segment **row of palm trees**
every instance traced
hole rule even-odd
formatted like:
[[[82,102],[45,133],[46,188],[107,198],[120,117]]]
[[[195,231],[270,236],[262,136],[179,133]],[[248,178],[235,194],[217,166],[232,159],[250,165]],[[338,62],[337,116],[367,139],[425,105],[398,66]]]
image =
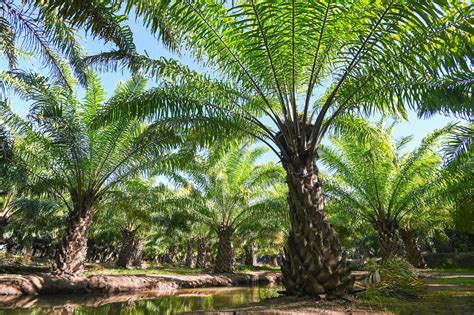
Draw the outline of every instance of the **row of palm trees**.
[[[61,274],[73,274],[80,270],[85,245],[83,239],[101,197],[124,177],[152,161],[159,166],[185,157],[181,135],[185,133],[192,146],[222,141],[231,134],[237,138],[250,135],[268,146],[279,158],[286,174],[290,226],[282,268],[285,286],[290,294],[342,294],[353,282],[338,236],[328,221],[321,179],[316,161],[322,150],[321,142],[327,134],[361,134],[365,125],[356,115],[380,112],[405,117],[407,107],[413,108],[421,115],[442,112],[472,117],[472,28],[470,22],[474,6],[460,1],[389,1],[385,2],[307,1],[251,1],[233,2],[204,0],[171,2],[134,0],[106,3],[91,1],[50,1],[29,1],[31,11],[19,10],[11,1],[2,3],[4,45],[18,34],[26,34],[27,48],[41,52],[53,70],[58,83],[51,83],[36,76],[17,72],[6,74],[2,82],[33,102],[30,122],[14,122],[29,141],[42,139],[34,152],[49,169],[35,174],[52,193],[65,201],[71,211],[67,233],[57,257],[56,269]],[[129,28],[124,25],[126,17],[137,17],[157,39],[173,52],[189,52],[194,60],[212,71],[212,75],[191,70],[172,58],[155,60],[139,54]],[[128,67],[134,75],[142,74],[158,79],[156,87],[144,91],[139,75],[123,86],[107,102],[95,96],[94,79],[89,66],[110,69]],[[77,48],[73,28],[81,28],[91,35],[116,45],[117,49],[84,58]],[[89,96],[85,102],[77,101],[71,91],[71,73],[53,58],[58,55],[46,50],[48,42],[68,59],[79,82],[86,85]],[[58,145],[51,156],[44,157],[40,154],[46,145]],[[386,226],[393,217],[375,218]],[[10,45],[3,49],[8,57],[14,56]],[[8,113],[10,123],[19,119]],[[143,118],[151,124],[142,125]]]

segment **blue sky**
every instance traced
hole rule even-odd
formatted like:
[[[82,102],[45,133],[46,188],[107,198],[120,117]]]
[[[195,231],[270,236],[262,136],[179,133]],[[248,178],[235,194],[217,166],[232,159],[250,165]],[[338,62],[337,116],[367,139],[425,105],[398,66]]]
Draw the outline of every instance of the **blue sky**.
[[[443,127],[448,123],[457,120],[453,117],[447,117],[439,115],[435,115],[429,119],[418,119],[414,111],[409,111],[409,121],[398,124],[394,129],[394,136],[397,138],[404,136],[413,135],[413,142],[406,148],[410,150],[416,147],[420,143],[421,139],[434,130]],[[192,60],[188,55],[179,56],[173,55],[166,50],[140,23],[132,20],[129,24],[134,34],[135,41],[139,52],[148,54],[151,58],[168,57],[174,57],[194,69],[201,71],[205,70],[195,63]],[[106,90],[111,92],[118,81],[128,79],[129,73],[125,70],[114,73],[101,73],[101,80]],[[113,45],[106,45],[101,41],[95,40],[82,34],[82,42],[87,49],[89,54],[94,54],[112,49]],[[28,105],[16,97],[12,96],[12,107],[14,111],[25,116],[28,110]],[[20,63],[22,67],[36,70],[45,73],[36,60],[31,60]],[[264,159],[275,159],[274,154],[269,154]],[[6,63],[3,59],[0,65],[6,70]],[[79,96],[83,92],[78,90]],[[150,81],[150,85],[154,84]]]

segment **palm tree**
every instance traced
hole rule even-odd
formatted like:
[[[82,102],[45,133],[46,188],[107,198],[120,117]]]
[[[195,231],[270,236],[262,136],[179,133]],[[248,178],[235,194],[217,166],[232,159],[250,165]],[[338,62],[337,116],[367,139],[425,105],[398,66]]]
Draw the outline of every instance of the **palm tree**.
[[[156,123],[148,127],[134,119],[120,119],[106,127],[94,128],[92,120],[106,103],[104,91],[95,75],[90,74],[85,97],[83,101],[76,99],[73,93],[63,88],[61,84],[51,83],[41,76],[17,72],[2,76],[13,90],[33,103],[26,121],[14,114],[5,103],[1,108],[0,118],[21,135],[23,146],[21,159],[26,167],[29,176],[36,187],[61,200],[68,210],[67,227],[57,252],[54,265],[54,272],[59,275],[76,275],[82,271],[87,249],[87,235],[94,216],[101,209],[100,204],[105,195],[125,179],[148,167],[159,167],[173,162],[178,153],[170,151],[177,148],[180,141],[173,131]],[[146,84],[145,79],[137,77],[125,82],[119,83],[111,99],[124,99],[143,92]]]
[[[456,210],[454,214],[455,223],[458,230],[464,231],[470,233],[474,233],[474,197],[472,191],[473,187],[472,180],[474,177],[474,148],[473,144],[474,134],[474,125],[471,120],[469,125],[458,125],[450,133],[443,149],[444,153],[446,168],[459,176],[452,176],[445,182],[446,190],[450,191],[449,197],[451,202],[454,203]]]
[[[0,244],[5,244],[4,233],[12,221],[18,217],[23,216],[33,219],[35,212],[37,216],[42,212],[48,213],[56,205],[50,200],[43,200],[36,198],[27,192],[31,184],[27,173],[27,169],[21,158],[21,151],[22,146],[21,139],[15,139],[14,134],[10,132],[6,126],[2,124],[2,129],[0,133],[1,144],[2,148],[0,160]],[[43,211],[34,211],[36,210],[45,210]]]
[[[321,158],[323,162],[333,175],[327,178],[324,182],[329,198],[333,200],[341,211],[349,211],[371,225],[377,233],[381,255],[385,257],[403,255],[403,249],[401,245],[400,232],[407,249],[407,258],[415,265],[422,266],[423,262],[417,250],[415,231],[409,227],[414,225],[412,221],[421,219],[427,215],[434,216],[438,213],[436,209],[442,209],[440,198],[433,198],[434,194],[445,194],[439,187],[441,179],[448,175],[441,171],[442,158],[438,153],[437,143],[440,139],[452,126],[436,131],[425,138],[419,148],[409,153],[405,153],[404,148],[410,141],[412,137],[405,137],[396,142],[391,137],[392,126],[383,127],[382,122],[378,124],[379,132],[379,138],[375,141],[362,141],[349,137],[331,137],[331,147],[321,147]]]
[[[267,151],[262,148],[252,148],[248,145],[241,146],[233,144],[228,150],[211,150],[208,155],[198,159],[184,170],[184,174],[176,174],[172,176],[173,180],[182,186],[176,198],[172,198],[167,201],[185,208],[196,216],[198,220],[207,224],[218,236],[217,252],[215,260],[214,271],[220,273],[232,272],[234,255],[232,245],[233,236],[244,225],[250,221],[258,221],[264,218],[264,210],[268,213],[279,210],[275,205],[282,205],[272,201],[270,191],[274,190],[272,185],[282,178],[281,168],[270,162],[262,164],[256,164],[257,160]]]
[[[164,193],[162,187],[154,188],[152,178],[145,180],[137,178],[126,181],[120,185],[121,190],[114,190],[109,198],[110,200],[107,205],[108,210],[104,218],[110,218],[102,222],[102,229],[107,229],[110,224],[110,219],[113,218],[113,222],[114,228],[119,228],[122,235],[121,246],[116,264],[120,267],[127,267],[131,265],[137,267],[141,265],[143,254],[145,238],[153,224],[157,223],[156,217],[158,209],[156,209],[156,202],[158,195]]]
[[[128,0],[116,8],[135,13],[158,39],[166,43],[171,39],[181,44],[172,48],[185,50],[213,72],[211,77],[182,69],[169,60],[152,61],[121,50],[102,54],[92,59],[101,64],[129,64],[131,68],[140,67],[157,76],[161,84],[145,96],[111,105],[102,120],[111,121],[116,117],[129,115],[158,119],[164,117],[200,131],[199,141],[210,144],[218,137],[239,131],[247,132],[269,146],[280,159],[287,174],[291,227],[283,265],[284,283],[289,293],[315,295],[325,293],[342,294],[352,281],[338,238],[328,221],[316,161],[321,141],[328,132],[357,129],[358,123],[350,115],[357,112],[370,113],[377,110],[405,115],[406,105],[415,108],[421,116],[440,111],[468,116],[472,115],[472,51],[470,19],[474,5],[458,1],[385,1],[381,2],[307,1],[286,0],[282,1],[248,0],[235,2],[204,0],[158,1]],[[83,22],[92,1],[80,1],[85,4],[62,14]],[[162,78],[170,77],[180,82],[172,85]],[[51,0],[46,3],[51,7],[60,2]]]

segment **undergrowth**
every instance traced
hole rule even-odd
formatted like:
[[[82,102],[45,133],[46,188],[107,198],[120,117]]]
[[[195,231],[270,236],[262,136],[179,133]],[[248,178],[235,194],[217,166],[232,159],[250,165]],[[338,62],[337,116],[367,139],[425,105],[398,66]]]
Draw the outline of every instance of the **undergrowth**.
[[[380,281],[375,283],[369,284],[366,292],[361,295],[365,298],[374,300],[381,300],[388,297],[397,298],[417,298],[420,292],[424,289],[425,285],[419,278],[415,268],[405,261],[397,258],[392,258],[377,262],[373,261],[368,262],[364,267],[371,275],[377,272],[380,274]]]

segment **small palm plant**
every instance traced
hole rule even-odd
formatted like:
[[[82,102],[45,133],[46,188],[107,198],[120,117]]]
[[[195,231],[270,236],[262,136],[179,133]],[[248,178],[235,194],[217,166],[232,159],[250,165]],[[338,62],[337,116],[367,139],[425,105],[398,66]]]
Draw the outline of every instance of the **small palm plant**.
[[[170,163],[179,152],[173,151],[181,141],[171,129],[156,123],[148,127],[134,119],[118,119],[113,123],[105,127],[94,128],[94,119],[106,103],[105,93],[96,76],[92,72],[88,76],[86,95],[82,101],[76,98],[74,94],[57,83],[51,83],[45,78],[38,75],[15,72],[3,75],[3,79],[18,94],[32,103],[28,118],[24,120],[14,114],[6,104],[1,106],[0,118],[22,137],[22,154],[18,157],[27,167],[28,175],[38,188],[62,201],[68,212],[66,230],[58,248],[53,268],[55,273],[62,276],[74,276],[82,272],[87,250],[87,235],[94,216],[100,209],[103,198],[124,179],[150,167],[156,167]],[[145,79],[137,77],[125,82],[119,83],[111,99],[126,99],[143,92],[146,84]]]
[[[266,216],[279,213],[282,205],[274,200],[274,195],[269,192],[274,190],[273,185],[282,180],[282,168],[271,162],[257,164],[258,159],[267,151],[260,147],[252,148],[248,145],[233,145],[227,150],[212,150],[207,154],[189,165],[182,174],[175,174],[172,179],[182,187],[176,199],[167,201],[180,205],[196,215],[197,219],[207,224],[218,236],[217,251],[215,260],[214,271],[221,273],[232,272],[234,255],[232,245],[234,234],[240,229],[251,221],[256,221],[264,220]],[[287,208],[283,205],[283,211]]]

